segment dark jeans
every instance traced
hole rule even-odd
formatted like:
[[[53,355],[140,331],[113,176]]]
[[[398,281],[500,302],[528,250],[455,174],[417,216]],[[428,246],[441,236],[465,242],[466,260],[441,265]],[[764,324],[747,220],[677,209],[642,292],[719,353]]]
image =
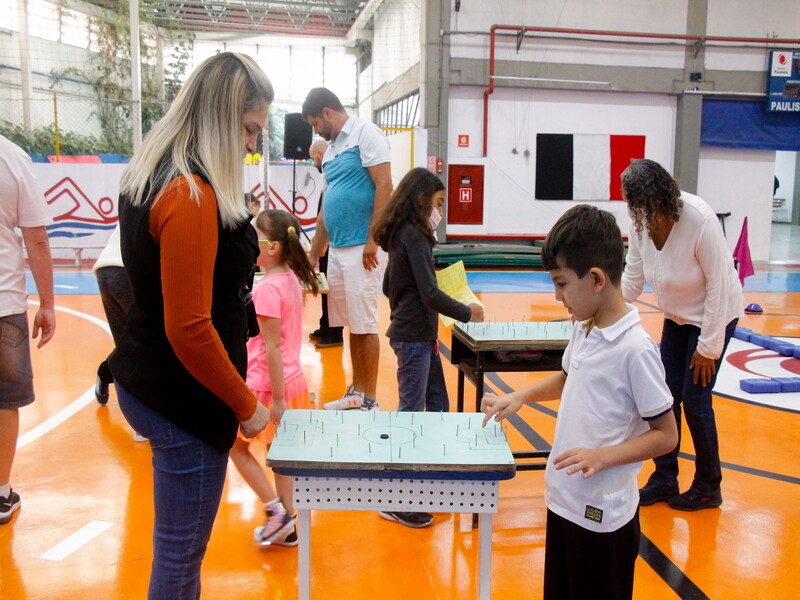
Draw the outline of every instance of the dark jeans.
[[[109,266],[99,268],[95,273],[103,306],[115,345],[118,344],[124,329],[127,314],[134,305],[134,296],[128,276],[124,267]],[[113,377],[104,360],[98,368],[98,374],[104,383],[109,384],[113,382]]]
[[[399,411],[410,411],[449,412],[449,400],[446,387],[437,343],[433,341],[429,342],[406,342],[390,340],[390,345],[397,356],[398,366],[397,376],[399,391]]]
[[[691,489],[703,494],[719,494],[722,476],[720,463],[718,437],[712,401],[712,392],[716,379],[716,374],[706,387],[693,383],[693,371],[689,368],[701,330],[694,325],[680,325],[665,318],[661,340],[661,357],[666,371],[666,381],[674,400],[673,410],[678,427],[679,441],[675,449],[669,453],[654,459],[656,470],[650,477],[650,481],[660,484],[672,485],[677,484],[681,428],[681,414],[685,415],[695,450],[695,474]],[[735,319],[727,325],[722,355],[716,362],[717,374],[725,351],[739,319]]]
[[[219,505],[225,480],[228,458],[227,452],[221,454],[213,447],[194,437],[139,401],[117,383],[119,406],[126,419],[136,432],[149,439],[152,453],[155,519],[153,529],[153,556],[148,595],[149,600],[170,600],[195,599],[200,597],[200,570]]]

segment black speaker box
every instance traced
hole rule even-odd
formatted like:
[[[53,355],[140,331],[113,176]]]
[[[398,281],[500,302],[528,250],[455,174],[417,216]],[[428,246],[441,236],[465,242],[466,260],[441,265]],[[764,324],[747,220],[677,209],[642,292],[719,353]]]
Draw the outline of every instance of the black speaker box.
[[[309,158],[309,148],[311,144],[313,131],[311,125],[304,121],[300,113],[288,113],[285,115],[284,142],[284,148],[283,150],[285,159],[305,160]]]

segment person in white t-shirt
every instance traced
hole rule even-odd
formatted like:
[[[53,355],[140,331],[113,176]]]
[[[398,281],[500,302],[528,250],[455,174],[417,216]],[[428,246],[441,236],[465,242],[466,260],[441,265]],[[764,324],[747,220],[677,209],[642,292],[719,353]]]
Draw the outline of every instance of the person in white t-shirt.
[[[52,262],[46,226],[50,221],[45,198],[34,177],[31,160],[25,152],[0,134],[0,254],[3,258],[0,262],[0,524],[8,522],[21,503],[19,495],[10,488],[10,477],[19,431],[19,408],[30,404],[35,400],[28,333],[26,273],[24,268],[23,243],[28,255],[28,259],[39,297],[39,306],[34,318],[32,338],[37,338],[41,334],[37,347],[41,348],[51,340],[55,330],[55,317]]]
[[[544,586],[544,600],[557,600],[590,598],[631,599],[640,536],[637,479],[643,461],[673,449],[678,439],[671,398],[656,345],[642,327],[637,309],[624,301],[620,288],[623,260],[623,243],[614,215],[587,205],[579,205],[565,212],[549,232],[542,250],[542,260],[554,283],[556,299],[563,303],[576,322],[562,361],[562,371],[530,387],[500,397],[486,393],[481,402],[485,426],[493,416],[497,422],[519,410],[525,403],[561,398],[553,443],[545,472],[547,517]]]
[[[744,313],[744,302],[740,281],[716,214],[707,203],[696,196],[680,190],[678,183],[660,164],[648,159],[632,160],[632,164],[621,174],[622,193],[631,214],[628,255],[622,281],[624,299],[631,302],[641,294],[646,280],[650,285],[664,316],[660,348],[668,385],[674,399],[674,411],[680,434],[682,411],[685,416],[696,454],[694,478],[688,490],[681,494],[678,483],[680,441],[673,451],[654,460],[656,469],[640,492],[640,505],[645,506],[667,501],[672,508],[687,511],[718,507],[722,504],[721,483],[722,477],[717,430],[712,402],[712,392],[721,361],[739,319]]]

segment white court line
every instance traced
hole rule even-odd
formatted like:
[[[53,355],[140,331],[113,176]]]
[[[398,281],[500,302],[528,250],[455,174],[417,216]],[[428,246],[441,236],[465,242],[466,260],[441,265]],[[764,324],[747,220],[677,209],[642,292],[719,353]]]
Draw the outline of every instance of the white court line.
[[[95,400],[94,389],[94,385],[82,394],[79,398],[68,405],[49,418],[19,437],[17,441],[17,449],[21,448],[51,431],[74,415],[80,410]]]
[[[32,442],[38,439],[64,422],[95,399],[94,392],[94,386],[92,386],[77,399],[43,422],[19,437],[17,443],[17,450]],[[98,326],[110,335],[110,329],[107,323],[101,319],[88,314],[73,310],[65,307],[55,306],[56,310],[82,318]],[[30,305],[39,306],[38,302],[32,300],[28,300]]]
[[[51,548],[39,556],[38,559],[53,561],[61,561],[106,531],[115,524],[112,522],[92,520],[86,525]]]
[[[76,316],[93,323],[105,331],[110,337],[111,335],[110,328],[107,322],[104,320],[82,312],[56,305],[55,310]],[[40,306],[39,302],[28,299],[28,304],[35,306]]]

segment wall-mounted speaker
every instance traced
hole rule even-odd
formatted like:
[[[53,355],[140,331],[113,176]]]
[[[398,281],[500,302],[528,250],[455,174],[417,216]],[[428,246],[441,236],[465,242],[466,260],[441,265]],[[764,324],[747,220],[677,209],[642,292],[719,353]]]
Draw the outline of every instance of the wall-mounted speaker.
[[[285,114],[284,145],[283,151],[285,159],[305,160],[309,159],[309,150],[312,140],[313,131],[311,125],[306,122],[302,117],[301,113],[289,113]]]

